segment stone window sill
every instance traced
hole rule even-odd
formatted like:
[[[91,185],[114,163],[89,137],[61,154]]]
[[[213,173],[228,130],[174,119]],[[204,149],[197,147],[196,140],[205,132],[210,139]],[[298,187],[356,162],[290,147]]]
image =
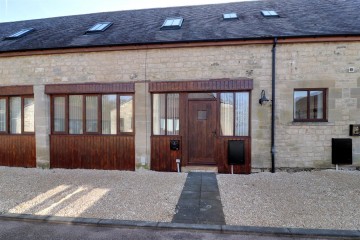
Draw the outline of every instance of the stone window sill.
[[[289,121],[288,126],[335,126],[335,123],[333,122],[290,122]]]

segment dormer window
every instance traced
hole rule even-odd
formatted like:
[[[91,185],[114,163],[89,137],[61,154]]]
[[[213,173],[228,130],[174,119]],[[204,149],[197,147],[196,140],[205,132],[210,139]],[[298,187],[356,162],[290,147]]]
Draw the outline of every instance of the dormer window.
[[[168,29],[180,29],[184,20],[182,17],[176,17],[172,18],[169,18],[165,19],[165,20],[162,26],[161,25],[161,29],[167,30]]]
[[[238,19],[238,17],[236,13],[224,13],[223,15],[223,19],[226,20],[231,20]]]
[[[21,30],[6,37],[5,36],[5,40],[9,40],[16,39],[20,38],[36,30],[33,28],[28,28],[26,29],[21,29]]]
[[[97,23],[90,28],[86,31],[86,34],[90,33],[94,33],[103,32],[110,27],[113,23],[111,22],[100,22],[98,23]]]
[[[279,17],[278,13],[276,11],[272,10],[265,10],[261,11],[261,14],[265,17],[269,18],[270,16],[270,18],[273,17]]]

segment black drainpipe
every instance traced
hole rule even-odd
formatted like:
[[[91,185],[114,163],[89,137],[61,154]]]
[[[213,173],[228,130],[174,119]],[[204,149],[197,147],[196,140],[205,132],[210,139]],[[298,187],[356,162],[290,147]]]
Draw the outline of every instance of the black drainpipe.
[[[275,173],[275,151],[276,153],[275,146],[275,88],[277,87],[275,87],[276,61],[276,52],[277,38],[274,38],[274,41],[272,51],[272,106],[271,125],[271,159],[272,163],[271,172],[274,173]]]

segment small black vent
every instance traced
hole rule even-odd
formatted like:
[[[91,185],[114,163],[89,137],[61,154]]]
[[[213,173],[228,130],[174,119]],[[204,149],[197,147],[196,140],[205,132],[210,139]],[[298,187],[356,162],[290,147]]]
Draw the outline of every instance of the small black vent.
[[[332,164],[352,164],[352,139],[349,138],[339,139],[332,138]]]
[[[228,164],[231,165],[244,165],[245,163],[245,150],[244,141],[242,140],[229,140],[228,143]]]

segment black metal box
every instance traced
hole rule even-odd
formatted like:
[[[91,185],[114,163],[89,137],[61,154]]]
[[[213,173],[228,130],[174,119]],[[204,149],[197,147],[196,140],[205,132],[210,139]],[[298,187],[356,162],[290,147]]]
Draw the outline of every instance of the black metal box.
[[[228,164],[231,165],[244,165],[245,163],[245,145],[243,140],[229,140],[228,143]]]
[[[332,164],[352,164],[352,139],[348,138],[340,139],[332,138]]]
[[[360,124],[351,124],[350,127],[350,136],[360,136]]]

